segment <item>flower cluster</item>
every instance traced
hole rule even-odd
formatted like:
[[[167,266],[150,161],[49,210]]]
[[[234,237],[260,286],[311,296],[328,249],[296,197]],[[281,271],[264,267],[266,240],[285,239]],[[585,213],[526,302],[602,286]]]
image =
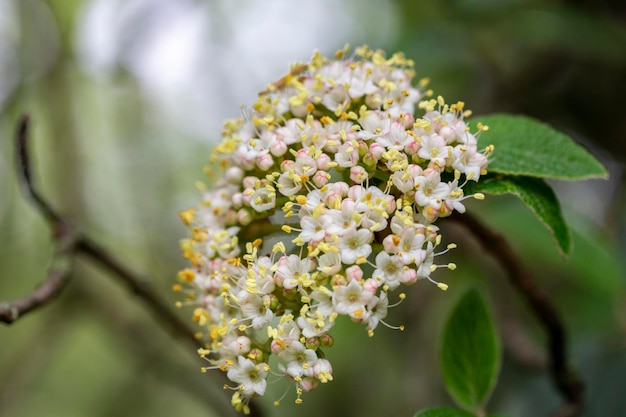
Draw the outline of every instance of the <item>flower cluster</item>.
[[[442,240],[435,220],[465,210],[462,200],[483,195],[465,196],[463,186],[484,176],[492,147],[478,148],[476,135],[487,128],[479,125],[473,134],[464,120],[470,114],[461,102],[450,105],[425,90],[427,79],[412,87],[413,63],[400,53],[387,58],[382,53],[362,46],[349,56],[346,48],[331,61],[317,52],[309,63],[294,65],[289,74],[267,87],[251,108],[245,109],[241,118],[225,123],[223,138],[212,158],[222,173],[197,208],[181,212],[181,217],[190,230],[190,237],[182,242],[183,253],[191,265],[180,273],[175,290],[188,294],[182,305],[194,305],[193,318],[202,328],[206,346],[198,352],[211,364],[204,369],[221,369],[234,385],[233,406],[247,413],[249,399],[265,393],[268,376],[284,377],[295,386],[298,404],[301,394],[333,379],[331,364],[323,352],[333,344],[331,329],[340,315],[365,326],[370,335],[388,314],[390,291],[425,278],[444,290],[448,287],[430,278],[437,267],[455,268],[454,264],[437,265],[434,258],[454,245],[437,252]],[[269,367],[270,356],[276,356],[274,370]]]

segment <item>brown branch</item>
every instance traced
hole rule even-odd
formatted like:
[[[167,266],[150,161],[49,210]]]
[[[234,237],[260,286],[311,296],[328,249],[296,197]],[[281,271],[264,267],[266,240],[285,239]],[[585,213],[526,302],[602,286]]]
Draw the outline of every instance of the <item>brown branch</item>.
[[[182,320],[176,315],[171,312],[169,304],[162,299],[153,289],[147,280],[138,276],[116,259],[104,249],[89,239],[84,236],[77,242],[77,253],[87,257],[117,278],[120,282],[128,287],[132,292],[143,300],[154,315],[159,318],[161,322],[166,324],[173,332],[177,333],[191,343],[194,347],[198,347],[199,343],[194,331]]]
[[[0,322],[10,325],[28,313],[41,307],[56,298],[62,292],[70,278],[72,267],[68,268],[51,268],[48,273],[46,278],[37,288],[27,295],[21,298],[5,303],[0,303]]]
[[[582,381],[574,370],[570,367],[567,349],[567,341],[564,327],[557,311],[553,305],[547,293],[538,286],[530,272],[524,265],[503,236],[487,227],[476,218],[467,214],[450,216],[450,218],[468,229],[479,241],[485,250],[491,254],[500,264],[507,274],[511,283],[531,309],[533,314],[543,328],[548,338],[548,349],[551,377],[560,394],[565,399],[565,404],[554,413],[554,417],[573,417],[579,415],[582,410],[584,385]]]
[[[22,190],[34,203],[36,207],[43,215],[52,229],[53,238],[61,247],[59,254],[68,259],[72,264],[74,255],[85,255],[112,273],[143,299],[150,311],[175,332],[197,346],[198,342],[195,337],[195,333],[190,327],[171,311],[168,305],[147,283],[118,261],[110,254],[87,237],[76,230],[41,196],[34,184],[28,147],[30,119],[28,115],[23,115],[19,121],[16,136],[17,160],[17,168],[20,175],[20,182]],[[51,269],[47,279],[35,290],[23,298],[2,304],[0,310],[0,320],[6,323],[13,323],[25,314],[41,307],[51,301],[62,291],[68,280],[70,268],[57,268]]]
[[[24,297],[8,302],[0,302],[0,322],[11,325],[25,315],[45,305],[59,296],[70,279],[73,263],[73,254],[75,247],[75,240],[69,224],[62,219],[40,195],[33,185],[28,151],[29,115],[24,115],[19,121],[15,139],[16,139],[17,159],[16,164],[22,180],[20,183],[26,195],[32,199],[38,209],[44,216],[52,228],[53,239],[58,247],[51,267],[44,281],[34,290]]]
[[[110,273],[142,300],[154,316],[174,333],[186,340],[195,348],[199,346],[194,330],[172,312],[168,304],[150,285],[147,280],[141,278],[106,250],[71,226],[69,221],[59,214],[37,190],[33,180],[28,146],[30,119],[28,115],[23,115],[19,120],[16,134],[17,164],[22,191],[30,198],[49,224],[53,237],[59,248],[54,259],[55,266],[51,268],[45,281],[25,297],[8,302],[0,303],[0,322],[12,324],[28,313],[36,310],[51,302],[58,296],[68,283],[75,256],[83,255]],[[250,416],[261,416],[262,412],[256,403],[250,403]],[[63,261],[66,266],[58,265]]]

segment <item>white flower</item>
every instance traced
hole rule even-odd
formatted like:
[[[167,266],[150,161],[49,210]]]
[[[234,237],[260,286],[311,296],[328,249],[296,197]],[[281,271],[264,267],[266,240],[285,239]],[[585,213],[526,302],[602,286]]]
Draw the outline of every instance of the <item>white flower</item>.
[[[383,251],[376,256],[376,268],[373,273],[372,277],[381,285],[385,284],[389,286],[389,289],[393,290],[399,286],[405,265],[401,257],[396,255],[389,255],[387,252]]]
[[[291,341],[278,355],[279,358],[286,362],[286,366],[281,370],[293,378],[300,377],[307,374],[307,370],[311,368],[312,364],[318,359],[316,353],[311,349],[307,349],[300,341]]]
[[[304,242],[318,242],[324,239],[327,230],[332,221],[325,216],[302,216],[300,221],[300,225],[302,230],[299,235],[300,239]]]
[[[371,292],[365,291],[362,285],[358,282],[352,279],[347,285],[336,288],[334,292],[333,301],[333,305],[336,312],[340,314],[348,314],[353,320],[360,321],[365,321],[367,312],[366,305],[372,300],[373,296]]]
[[[238,388],[239,392],[246,397],[251,397],[257,395],[262,396],[265,392],[267,384],[268,365],[264,363],[256,364],[253,361],[242,356],[238,356],[238,360],[237,363],[230,367],[227,373],[228,378],[232,381],[239,384]]]
[[[415,194],[415,202],[422,207],[430,206],[437,211],[441,206],[443,200],[449,196],[450,189],[448,184],[441,181],[439,173],[435,171],[430,171],[424,175],[416,177],[414,183],[416,191]]]
[[[386,292],[381,292],[379,297],[373,297],[367,306],[369,313],[367,321],[367,330],[374,330],[377,326],[379,322],[387,316],[388,304],[388,298]]]
[[[279,260],[276,275],[281,279],[283,287],[287,289],[292,289],[301,286],[307,286],[311,285],[309,272],[313,269],[313,264],[309,258],[301,259],[298,255],[292,254],[287,257],[283,257]]]
[[[270,299],[268,295],[262,296],[255,294],[251,294],[243,291],[244,295],[240,299],[242,315],[246,318],[251,319],[251,324],[254,329],[262,329],[272,321],[274,317],[274,313],[269,307],[269,303]]]
[[[371,254],[372,250],[370,243],[373,238],[373,233],[366,229],[361,229],[351,228],[346,231],[336,244],[340,251],[342,262],[345,264],[354,264],[358,258],[366,258]]]
[[[250,204],[253,209],[258,212],[263,212],[271,210],[275,207],[276,199],[276,193],[265,188],[259,188],[252,194],[250,200]]]
[[[398,254],[401,258],[405,266],[414,263],[419,264],[423,257],[423,253],[422,248],[426,237],[422,234],[418,234],[414,228],[406,228],[400,236],[400,241],[398,245]]]

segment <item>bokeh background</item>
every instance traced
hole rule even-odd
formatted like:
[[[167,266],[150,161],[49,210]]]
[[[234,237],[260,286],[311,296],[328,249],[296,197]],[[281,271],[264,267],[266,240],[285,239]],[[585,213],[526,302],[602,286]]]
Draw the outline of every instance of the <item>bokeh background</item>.
[[[40,214],[21,195],[15,173],[13,135],[19,115],[27,111],[33,119],[32,143],[37,181],[46,197],[78,227],[147,279],[173,304],[176,298],[169,289],[183,264],[177,241],[186,235],[176,212],[195,204],[199,196],[195,188],[224,119],[239,116],[241,104],[251,103],[264,86],[284,74],[291,62],[308,59],[315,48],[329,54],[347,43],[404,52],[415,61],[418,75],[431,77],[431,87],[449,101],[464,100],[476,114],[508,112],[530,115],[568,133],[607,165],[611,179],[554,184],[576,242],[573,255],[564,261],[554,249],[547,232],[517,200],[502,197],[471,205],[469,209],[506,234],[561,312],[569,333],[572,361],[587,383],[585,417],[626,416],[626,305],[625,301],[626,197],[624,192],[626,141],[626,3],[616,0],[533,1],[529,0],[319,0],[315,1],[145,0],[0,0],[0,302],[26,295],[44,277],[52,255],[50,233]],[[69,288],[52,304],[10,326],[0,326],[0,416],[233,416],[222,381],[211,374],[200,374],[198,356],[147,313],[141,301],[87,261],[80,260]],[[423,282],[408,289],[407,301],[393,310],[388,322],[407,326],[404,332],[381,328],[371,340],[362,328],[342,321],[335,329],[336,346],[328,352],[336,380],[304,396],[304,405],[294,406],[291,391],[278,409],[271,405],[287,388],[276,383],[258,403],[267,416],[410,416],[421,408],[450,404],[439,375],[437,351],[442,325],[453,304],[469,285],[480,285],[488,296],[505,347],[505,362],[488,410],[518,417],[546,415],[561,403],[547,376],[543,334],[495,264],[459,228],[449,227],[445,233],[461,247],[451,257],[460,266],[453,274],[437,276],[451,285],[447,294]]]

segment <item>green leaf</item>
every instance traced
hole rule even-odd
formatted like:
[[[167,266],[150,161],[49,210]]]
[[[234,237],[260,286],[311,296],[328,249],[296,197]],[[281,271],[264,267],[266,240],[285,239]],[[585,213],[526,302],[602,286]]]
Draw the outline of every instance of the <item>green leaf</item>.
[[[440,360],[444,383],[449,393],[458,405],[472,411],[481,410],[488,398],[495,384],[500,367],[501,355],[500,345],[494,329],[490,314],[478,290],[470,289],[457,304],[448,320],[444,329]]]
[[[552,236],[559,251],[563,255],[569,255],[572,248],[570,232],[561,212],[559,201],[551,187],[541,179],[521,176],[511,176],[490,174],[481,178],[479,182],[470,182],[464,187],[467,195],[478,192],[497,195],[508,193],[516,195],[535,215],[546,227]]]
[[[416,414],[415,417],[475,417],[475,415],[462,410],[450,408],[433,408],[421,411]]]
[[[581,146],[577,144],[567,135],[554,129],[548,125],[527,117],[502,114],[474,117],[471,122],[481,122],[489,127],[488,131],[481,134],[481,140],[484,145],[493,144],[495,149],[491,156],[488,168],[489,172],[496,173],[566,180],[577,180],[593,178],[607,178],[608,174],[604,166],[593,156]]]

